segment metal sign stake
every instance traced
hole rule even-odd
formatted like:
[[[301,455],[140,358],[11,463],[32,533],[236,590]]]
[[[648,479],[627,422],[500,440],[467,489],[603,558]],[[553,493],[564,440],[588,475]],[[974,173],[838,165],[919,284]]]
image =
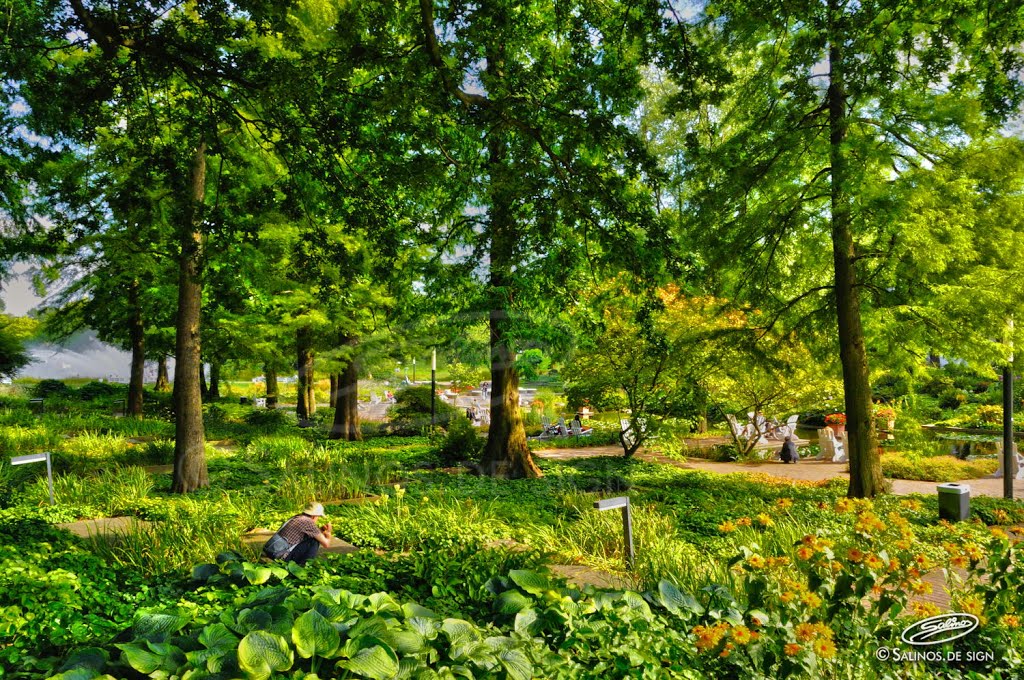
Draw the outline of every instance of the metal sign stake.
[[[51,506],[55,505],[55,501],[53,483],[51,458],[50,451],[41,453],[24,455],[11,458],[11,465],[18,465],[46,461],[48,483],[50,502]]]
[[[630,502],[628,497],[617,497],[615,498],[595,501],[594,507],[601,511],[615,509],[621,509],[623,525],[626,556],[626,564],[628,569],[632,570],[635,564],[635,560]]]

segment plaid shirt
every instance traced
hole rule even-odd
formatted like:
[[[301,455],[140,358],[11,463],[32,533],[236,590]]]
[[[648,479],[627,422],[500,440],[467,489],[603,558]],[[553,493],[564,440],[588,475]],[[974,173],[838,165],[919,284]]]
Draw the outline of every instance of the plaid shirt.
[[[316,522],[315,518],[304,514],[300,514],[291,518],[276,532],[289,543],[293,547],[297,545],[307,536],[314,539],[322,533]]]

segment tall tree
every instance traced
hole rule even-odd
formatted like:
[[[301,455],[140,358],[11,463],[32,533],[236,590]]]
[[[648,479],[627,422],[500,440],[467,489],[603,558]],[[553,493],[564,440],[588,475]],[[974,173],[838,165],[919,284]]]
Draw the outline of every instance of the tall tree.
[[[850,496],[873,496],[883,489],[873,422],[868,349],[863,319],[872,302],[864,296],[891,250],[883,219],[868,199],[908,170],[927,165],[986,129],[979,109],[997,121],[1015,108],[1021,99],[1021,83],[1011,76],[1021,67],[1021,54],[1007,47],[1020,43],[1022,17],[991,2],[972,6],[940,1],[921,6],[887,0],[778,3],[725,1],[708,3],[702,18],[708,46],[730,56],[734,81],[728,89],[715,91],[712,103],[688,123],[693,205],[699,209],[693,233],[702,236],[714,263],[732,262],[716,284],[780,315],[780,323],[792,330],[822,308],[831,310],[842,368],[850,447]]]

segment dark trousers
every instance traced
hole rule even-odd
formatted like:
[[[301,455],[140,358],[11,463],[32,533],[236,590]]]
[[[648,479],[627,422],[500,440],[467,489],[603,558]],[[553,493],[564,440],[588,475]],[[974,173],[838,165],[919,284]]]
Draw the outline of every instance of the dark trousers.
[[[291,551],[284,560],[292,562],[302,565],[310,559],[315,559],[318,555],[320,547],[320,543],[314,539],[307,536],[298,544]]]

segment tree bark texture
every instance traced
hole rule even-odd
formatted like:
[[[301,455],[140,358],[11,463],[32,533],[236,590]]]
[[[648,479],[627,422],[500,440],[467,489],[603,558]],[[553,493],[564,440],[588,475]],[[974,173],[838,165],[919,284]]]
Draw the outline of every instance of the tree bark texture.
[[[161,356],[158,361],[158,365],[157,378],[155,386],[155,390],[159,392],[165,392],[170,390],[170,383],[166,356]]]
[[[264,371],[266,395],[266,408],[271,409],[276,408],[278,400],[278,393],[277,374],[276,370],[268,365],[264,367]]]
[[[202,292],[201,265],[203,255],[202,206],[205,198],[206,142],[201,140],[194,153],[190,179],[190,195],[187,197],[181,234],[181,251],[179,261],[179,284],[176,326],[176,358],[174,386],[175,426],[175,454],[172,493],[186,493],[209,485],[205,454],[205,440],[199,378],[201,367],[200,340],[200,327]]]
[[[362,441],[358,408],[358,367],[354,355],[343,372],[337,376],[337,394],[334,418],[330,438],[352,441]],[[354,346],[359,342],[357,338],[345,338],[342,343]]]
[[[847,136],[848,116],[844,77],[844,57],[840,29],[837,25],[842,13],[837,0],[829,0],[831,20],[830,53],[830,82],[828,92],[830,136],[831,190],[831,219],[840,359],[842,364],[849,449],[850,482],[847,494],[852,497],[873,497],[884,490],[873,415],[866,346],[862,322],[855,246],[852,231],[852,210],[848,187]]]
[[[490,247],[489,291],[493,305],[489,316],[492,388],[490,402],[491,422],[481,464],[483,474],[511,478],[536,478],[542,476],[528,447],[519,402],[519,382],[516,368],[509,313],[515,303],[513,263],[518,236],[513,208],[515,182],[507,165],[505,133],[501,128],[492,129],[488,140]],[[489,53],[489,69],[498,69],[500,76],[501,59]]]
[[[145,351],[144,332],[144,325],[139,297],[139,280],[133,280],[129,285],[128,296],[131,313],[131,318],[129,322],[129,333],[131,348],[131,364],[126,415],[137,417],[143,416]]]
[[[338,396],[340,375],[336,373],[331,373],[329,376],[329,380],[330,384],[328,404],[330,408],[336,409],[338,405]]]
[[[296,335],[297,363],[298,367],[297,404],[297,415],[300,425],[307,425],[310,418],[315,411],[315,400],[311,399],[312,389],[314,354],[312,348],[312,332],[307,328],[300,328]]]

